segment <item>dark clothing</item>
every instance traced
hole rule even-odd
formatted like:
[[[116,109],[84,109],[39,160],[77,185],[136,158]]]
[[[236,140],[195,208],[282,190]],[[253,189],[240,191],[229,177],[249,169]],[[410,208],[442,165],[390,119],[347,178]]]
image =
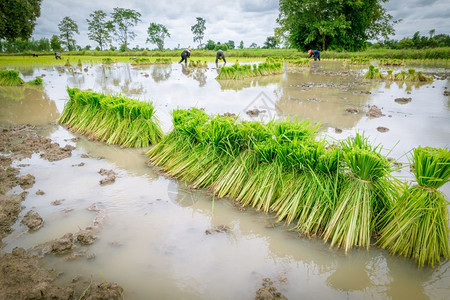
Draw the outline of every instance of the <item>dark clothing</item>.
[[[216,61],[215,61],[217,65],[219,59],[223,59],[223,60],[226,65],[226,61],[225,56],[222,50],[218,50],[216,54]]]
[[[181,57],[181,59],[179,63],[182,63],[184,60],[186,64],[187,62],[187,58],[190,57],[190,51],[187,49],[186,49],[182,52]]]
[[[60,52],[55,52],[55,59],[59,59],[57,58],[61,59],[61,55]]]
[[[317,50],[313,50],[309,57],[310,59],[314,54],[314,59],[315,61],[319,60],[320,62],[320,51]]]

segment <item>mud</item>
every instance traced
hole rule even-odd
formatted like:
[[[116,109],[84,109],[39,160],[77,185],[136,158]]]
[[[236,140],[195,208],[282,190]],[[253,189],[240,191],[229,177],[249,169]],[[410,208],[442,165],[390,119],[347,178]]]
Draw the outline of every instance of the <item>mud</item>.
[[[359,109],[355,107],[350,107],[346,108],[346,110],[347,112],[355,114],[359,112]]]
[[[406,104],[412,101],[412,98],[410,97],[408,98],[404,97],[400,97],[402,98],[398,98],[394,99],[395,102],[401,104]]]
[[[264,110],[260,110],[256,108],[255,109],[251,109],[246,111],[247,114],[252,117],[255,117],[262,113],[267,112]]]
[[[264,278],[263,280],[262,287],[258,289],[256,293],[255,300],[287,300],[287,297],[286,297],[276,289],[273,285],[274,283],[268,278]]]
[[[117,176],[117,173],[112,170],[101,169],[98,173],[103,176],[105,176],[107,177],[99,181],[100,185],[103,185],[110,184],[114,183]]]
[[[384,115],[381,110],[381,109],[374,105],[372,106],[371,106],[369,110],[366,114],[369,118],[377,118],[383,116],[385,116]]]
[[[382,133],[388,132],[389,130],[389,128],[381,126],[380,126],[376,128],[377,130],[378,131]]]
[[[21,223],[25,225],[29,228],[30,231],[35,231],[39,229],[43,226],[44,221],[42,217],[36,212],[32,210],[28,211],[22,220]]]
[[[227,233],[231,230],[230,229],[228,226],[224,225],[221,225],[214,227],[210,229],[205,230],[205,234],[207,235],[221,233]]]
[[[45,192],[39,189],[39,190],[36,191],[36,195],[44,195],[45,193]]]

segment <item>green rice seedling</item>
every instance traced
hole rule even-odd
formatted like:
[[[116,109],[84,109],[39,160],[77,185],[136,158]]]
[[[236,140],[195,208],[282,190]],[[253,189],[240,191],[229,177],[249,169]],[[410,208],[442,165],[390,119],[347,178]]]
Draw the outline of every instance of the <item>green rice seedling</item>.
[[[404,81],[406,77],[406,71],[403,71],[402,69],[402,71],[396,74],[395,75],[395,80],[402,81]]]
[[[417,77],[419,81],[424,82],[431,82],[433,81],[433,77],[429,76],[425,76],[422,71],[420,71],[417,73]]]
[[[189,67],[198,68],[206,68],[207,66],[207,62],[205,61],[203,62],[199,60],[193,61],[195,60],[191,60],[189,63]]]
[[[310,64],[310,60],[306,58],[302,58],[304,59],[289,60],[288,63],[292,65],[301,66],[306,66]]]
[[[68,88],[69,100],[65,107],[61,116],[59,122],[76,131],[88,135],[92,138],[103,141],[109,144],[118,144],[125,147],[146,147],[161,140],[163,133],[159,126],[158,121],[154,115],[154,109],[152,103],[140,102],[126,97],[106,95],[92,92]]]
[[[230,79],[237,80],[252,77],[279,74],[283,73],[283,68],[281,63],[262,63],[258,65],[253,65],[253,67],[250,65],[240,65],[237,63],[229,67],[221,67],[220,71],[216,79]]]
[[[71,64],[69,58],[68,58],[65,63],[64,66],[69,67],[71,67]]]
[[[140,57],[135,59],[134,59],[131,64],[132,65],[147,65],[151,64],[151,62],[149,58],[145,57]]]
[[[368,249],[370,245],[371,237],[375,231],[377,222],[390,205],[389,191],[392,189],[392,183],[387,177],[390,171],[389,162],[379,152],[380,148],[370,146],[364,137],[357,135],[356,139],[347,139],[343,144],[343,149],[342,156],[350,175],[343,184],[339,194],[335,210],[325,230],[324,237],[324,241],[330,241],[331,247],[335,245],[342,247],[346,253],[354,246],[359,246]]]
[[[171,64],[172,62],[171,58],[156,58],[155,63],[158,64]]]
[[[449,232],[447,221],[447,202],[444,195],[437,189],[449,182],[450,174],[450,153],[447,148],[442,149],[427,147],[419,147],[414,150],[413,161],[413,170],[418,184],[405,189],[403,194],[387,213],[384,219],[386,223],[380,231],[378,243],[382,248],[388,249],[391,253],[407,257],[416,260],[419,266],[428,265],[432,267],[440,263],[441,258],[450,259]]]
[[[395,77],[393,73],[393,70],[388,70],[387,73],[388,73],[386,77],[387,80],[395,80]]]
[[[379,61],[379,65],[388,66],[405,66],[406,64],[404,60],[398,59],[382,59]]]
[[[24,81],[21,77],[20,79],[20,74],[18,71],[12,70],[4,70],[0,71],[0,85],[3,86],[14,86],[23,85]]]
[[[370,58],[364,57],[351,57],[350,59],[350,63],[353,64],[365,64],[370,63]]]
[[[35,77],[35,79],[27,82],[25,83],[28,85],[42,86],[43,85],[43,81],[41,77]]]
[[[417,74],[415,73],[415,69],[408,69],[408,73],[405,79],[405,81],[410,81],[415,82],[413,81],[418,81]]]
[[[104,58],[102,58],[102,63],[105,64],[113,64],[114,62],[114,60],[112,58],[108,57]]]
[[[79,59],[77,65],[78,67],[82,67],[82,64],[81,59]]]
[[[367,79],[383,79],[383,76],[381,72],[379,72],[379,69],[374,67],[375,66],[371,65],[369,66],[369,70],[365,73],[363,77]]]

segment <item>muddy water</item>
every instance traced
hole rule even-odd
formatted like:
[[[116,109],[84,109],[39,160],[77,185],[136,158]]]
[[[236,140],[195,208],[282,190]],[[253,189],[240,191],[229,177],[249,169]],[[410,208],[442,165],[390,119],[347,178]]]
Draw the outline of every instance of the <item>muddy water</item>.
[[[68,144],[76,146],[70,158],[50,163],[37,155],[19,162],[22,174],[32,173],[37,179],[23,204],[22,217],[31,207],[44,218],[44,227],[31,234],[18,220],[12,233],[3,240],[9,253],[16,245],[29,249],[70,232],[74,233],[94,224],[100,225],[96,243],[73,250],[81,256],[73,260],[66,256],[46,256],[46,265],[65,272],[59,280],[66,282],[79,275],[117,282],[124,288],[126,299],[176,299],[250,299],[261,286],[263,278],[271,278],[276,288],[288,298],[343,299],[445,299],[450,293],[450,262],[444,262],[439,267],[418,269],[411,261],[392,256],[373,246],[370,251],[354,250],[347,255],[338,250],[331,250],[319,240],[303,239],[274,223],[274,219],[249,209],[241,211],[228,200],[214,198],[205,191],[192,191],[182,182],[166,178],[147,165],[143,149],[122,149],[87,140],[83,137],[73,141],[74,134],[55,124],[67,98],[66,86],[105,92],[119,92],[144,101],[153,101],[165,130],[170,130],[170,110],[179,107],[203,107],[209,113],[235,113],[245,119],[264,120],[281,117],[305,117],[322,122],[323,135],[339,139],[364,131],[374,142],[381,143],[390,151],[390,156],[406,161],[405,153],[417,145],[440,147],[447,146],[450,135],[449,97],[443,95],[449,84],[448,80],[439,79],[428,85],[402,85],[363,81],[360,76],[365,70],[337,62],[321,62],[308,68],[287,69],[284,75],[238,82],[216,81],[217,70],[213,68],[200,72],[178,65],[135,68],[125,64],[109,66],[89,65],[73,69],[60,67],[22,70],[26,81],[44,73],[45,89],[19,88],[0,90],[0,123],[31,123],[44,126],[41,133],[64,146]],[[102,168],[114,170],[119,175],[114,183],[102,186],[98,183],[104,177],[97,172]],[[370,119],[365,115],[371,105],[377,105],[386,116]],[[220,225],[229,226],[229,232],[207,235],[205,231]],[[257,117],[247,116],[246,111],[255,108],[266,111]],[[402,105],[394,101],[400,97],[412,97],[411,102]],[[448,74],[448,70],[434,67],[423,70]],[[359,112],[352,114],[345,111],[349,107],[356,107]],[[390,130],[384,133],[377,131],[380,125]],[[406,170],[397,175],[411,178]],[[443,189],[449,199],[449,185]],[[51,203],[56,200],[61,200],[59,206]],[[40,189],[46,193],[42,195],[35,194]]]

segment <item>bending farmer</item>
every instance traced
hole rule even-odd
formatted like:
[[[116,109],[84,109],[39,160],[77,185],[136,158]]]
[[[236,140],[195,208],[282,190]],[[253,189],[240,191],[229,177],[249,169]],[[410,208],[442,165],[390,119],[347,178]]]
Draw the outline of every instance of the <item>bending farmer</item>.
[[[190,57],[191,48],[189,47],[183,51],[181,55],[181,59],[179,63],[182,63],[184,60],[187,65],[187,58]]]
[[[220,49],[219,49],[216,54],[216,61],[215,61],[217,65],[219,59],[223,59],[225,65],[226,63],[226,61],[224,52]]]
[[[314,54],[314,59],[315,61],[319,60],[320,62],[320,51],[316,50],[310,50],[308,51],[309,57],[310,59]]]

